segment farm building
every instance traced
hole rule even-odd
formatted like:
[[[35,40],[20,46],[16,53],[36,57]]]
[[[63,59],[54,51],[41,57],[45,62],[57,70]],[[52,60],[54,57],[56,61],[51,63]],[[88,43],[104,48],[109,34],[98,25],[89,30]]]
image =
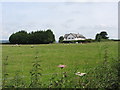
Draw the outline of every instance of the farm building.
[[[71,33],[69,34],[65,34],[64,36],[64,40],[62,41],[70,41],[81,40],[85,40],[86,39],[83,35],[78,33],[78,34]]]

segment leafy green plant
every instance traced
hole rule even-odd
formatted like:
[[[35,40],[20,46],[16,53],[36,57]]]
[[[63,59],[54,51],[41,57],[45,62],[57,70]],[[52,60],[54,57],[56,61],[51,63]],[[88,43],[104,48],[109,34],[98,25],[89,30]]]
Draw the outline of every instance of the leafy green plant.
[[[7,68],[8,62],[8,57],[7,55],[5,59],[4,59],[2,67],[3,67],[2,70],[3,74],[2,79],[3,77],[2,83],[2,87],[5,88],[9,86],[7,86],[8,80],[7,82],[8,78]]]
[[[11,86],[15,88],[25,88],[26,86],[25,81],[23,79],[22,74],[21,76],[20,71],[16,71],[14,78],[11,80],[12,85]]]
[[[116,70],[114,64],[116,63],[112,63],[113,64],[113,68],[110,62],[109,64],[108,59],[110,59],[108,55],[108,52],[106,48],[105,50],[104,60],[103,63],[100,65],[99,65],[89,72],[87,77],[86,80],[88,84],[87,83],[87,88],[104,88],[113,89],[117,89],[118,87],[118,75],[117,72],[119,71]]]
[[[41,67],[40,62],[39,64],[40,60],[39,62],[37,55],[35,58],[35,61],[33,63],[33,67],[31,71],[30,72],[31,78],[31,82],[29,87],[34,88],[40,88],[42,84],[41,85],[40,79],[42,75],[40,71],[42,70]]]

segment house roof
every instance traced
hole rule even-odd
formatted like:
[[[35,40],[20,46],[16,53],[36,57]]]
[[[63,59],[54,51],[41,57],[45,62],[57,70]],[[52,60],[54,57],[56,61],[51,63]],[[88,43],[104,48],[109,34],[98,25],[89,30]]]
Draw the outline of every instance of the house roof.
[[[79,34],[69,33],[71,34],[66,34],[65,33],[64,38],[66,38],[70,35],[71,35],[76,38],[85,38],[83,35],[78,33]]]

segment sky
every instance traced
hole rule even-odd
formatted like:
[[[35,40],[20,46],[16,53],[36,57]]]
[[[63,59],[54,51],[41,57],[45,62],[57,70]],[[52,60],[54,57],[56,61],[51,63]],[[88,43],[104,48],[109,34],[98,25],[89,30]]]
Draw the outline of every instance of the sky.
[[[118,3],[116,2],[91,2],[85,1],[87,2],[2,2],[2,4],[0,4],[0,7],[2,7],[2,14],[0,14],[2,18],[2,29],[1,34],[2,32],[2,38],[0,38],[0,39],[4,40],[8,40],[11,34],[21,30],[25,30],[28,32],[40,30],[44,30],[51,29],[55,35],[56,40],[58,40],[60,36],[63,36],[68,33],[79,33],[89,39],[90,38],[94,39],[96,34],[101,32],[102,31],[106,31],[111,39],[117,39],[118,37]],[[1,21],[1,17],[0,19]]]

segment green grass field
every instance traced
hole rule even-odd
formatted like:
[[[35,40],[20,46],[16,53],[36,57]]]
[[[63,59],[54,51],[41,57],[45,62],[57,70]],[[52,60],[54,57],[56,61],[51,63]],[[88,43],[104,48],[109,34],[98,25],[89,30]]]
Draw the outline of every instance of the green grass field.
[[[43,75],[41,80],[45,82],[43,83],[47,83],[53,73],[59,73],[61,72],[59,67],[56,67],[60,64],[64,64],[67,66],[62,70],[69,73],[70,72],[74,72],[77,67],[79,69],[76,71],[87,73],[85,72],[89,71],[98,65],[99,65],[103,62],[105,53],[105,49],[107,50],[108,60],[110,62],[112,62],[113,58],[117,58],[118,56],[118,42],[101,42],[99,43],[95,43],[77,44],[59,44],[33,45],[21,45],[17,46],[13,45],[2,45],[2,57],[3,63],[6,58],[8,55],[7,63],[8,61],[8,65],[6,67],[6,71],[4,71],[8,73],[8,79],[13,78],[16,72],[19,71],[20,71],[22,76],[24,76],[24,80],[26,80],[28,84],[30,81],[30,71],[32,68],[32,64],[35,60],[35,56],[37,56],[39,61],[41,61],[40,63],[42,70],[41,72],[42,74]]]

